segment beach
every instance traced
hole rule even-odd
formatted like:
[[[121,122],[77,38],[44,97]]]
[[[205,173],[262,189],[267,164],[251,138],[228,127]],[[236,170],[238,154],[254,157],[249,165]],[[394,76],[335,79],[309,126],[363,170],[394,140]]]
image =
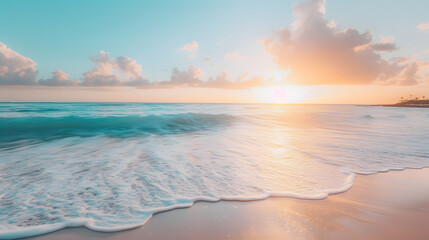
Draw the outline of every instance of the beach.
[[[64,238],[56,235],[71,232],[69,237],[95,237],[163,239],[240,238],[295,238],[308,239],[354,237],[359,238],[361,233],[368,234],[367,238],[392,232],[388,228],[398,231],[406,226],[414,235],[425,229],[417,225],[425,221],[415,219],[427,215],[427,170],[403,170],[429,167],[428,130],[428,115],[425,109],[372,107],[345,105],[273,105],[195,104],[99,103],[3,103],[0,122],[0,175],[0,239],[31,237],[43,234],[52,239]],[[80,230],[70,229],[58,231],[70,227],[85,227]],[[393,232],[392,238],[401,235]]]
[[[296,239],[300,240],[339,239],[429,239],[429,85],[429,51],[427,41],[429,34],[428,1],[392,1],[388,4],[378,1],[275,0],[261,1],[145,1],[127,0],[87,1],[83,0],[63,1],[1,0],[0,6],[0,239],[70,240],[103,239],[111,240],[168,239],[210,240],[215,239]]]
[[[108,233],[97,232],[83,228],[69,228],[48,234],[30,238],[39,240],[98,239],[182,239],[427,239],[429,232],[428,226],[429,220],[429,168],[416,170],[394,171],[369,175],[358,175],[352,188],[346,192],[332,195],[322,200],[306,200],[290,198],[271,198],[266,200],[245,202],[227,201],[222,201],[214,203],[202,202],[197,202],[191,208],[179,209],[156,214],[143,226],[139,228],[122,232]]]

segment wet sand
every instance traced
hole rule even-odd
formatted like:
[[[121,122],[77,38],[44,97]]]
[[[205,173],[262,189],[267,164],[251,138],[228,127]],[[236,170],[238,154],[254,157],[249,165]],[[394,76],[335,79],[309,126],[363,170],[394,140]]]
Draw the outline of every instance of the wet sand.
[[[304,239],[429,239],[429,169],[395,171],[370,175],[358,175],[355,180],[354,186],[347,192],[330,196],[323,200],[304,200],[289,198],[273,198],[261,201],[243,202],[224,201],[215,203],[199,202],[190,208],[175,210],[156,214],[142,227],[131,230],[113,233],[102,233],[82,228],[69,228],[48,234],[26,239],[49,240],[57,239],[61,240],[100,239],[116,240],[155,239]]]

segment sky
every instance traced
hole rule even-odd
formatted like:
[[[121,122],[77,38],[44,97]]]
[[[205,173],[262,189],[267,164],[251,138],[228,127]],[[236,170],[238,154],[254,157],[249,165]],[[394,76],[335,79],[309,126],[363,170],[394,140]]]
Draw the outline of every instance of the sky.
[[[416,97],[429,96],[429,4],[428,0],[404,1],[303,0],[299,1],[258,0],[212,1],[183,0],[179,1],[99,0],[52,1],[0,0],[0,101],[89,101],[174,102],[287,103],[350,103],[371,104],[395,102],[401,97]]]

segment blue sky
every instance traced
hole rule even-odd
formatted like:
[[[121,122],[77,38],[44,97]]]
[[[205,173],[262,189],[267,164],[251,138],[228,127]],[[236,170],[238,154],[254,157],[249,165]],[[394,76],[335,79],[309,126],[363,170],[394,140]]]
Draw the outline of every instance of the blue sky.
[[[270,77],[279,73],[277,66],[272,60],[273,56],[264,51],[260,39],[273,36],[276,30],[288,27],[295,19],[292,13],[292,4],[297,1],[266,0],[202,1],[192,0],[171,1],[105,0],[82,0],[66,1],[44,0],[35,1],[25,0],[0,0],[0,41],[9,48],[37,63],[38,78],[49,78],[55,70],[60,69],[69,74],[71,79],[81,79],[84,73],[90,71],[95,65],[88,59],[102,51],[109,52],[111,57],[128,56],[142,66],[142,75],[151,81],[168,80],[174,67],[184,71],[191,65],[196,66],[204,72],[204,79],[217,76],[225,69],[233,80],[247,72],[251,77],[260,76]],[[423,54],[429,47],[429,31],[417,30],[417,24],[429,22],[427,11],[429,4],[428,0],[402,1],[391,1],[383,0],[375,1],[329,0],[325,3],[327,20],[334,20],[338,27],[343,30],[350,26],[362,32],[372,31],[374,41],[380,41],[380,35],[394,37],[398,50],[381,54],[390,58],[420,54],[419,59],[429,61],[429,54]],[[190,53],[176,50],[192,41],[198,42],[198,50],[193,58],[189,58]],[[225,59],[226,53],[237,53],[240,57],[233,59]]]
[[[149,78],[167,78],[173,67],[185,68],[190,64],[200,65],[208,71],[213,70],[216,74],[225,67],[222,63],[225,52],[237,51],[259,56],[262,52],[256,40],[291,21],[290,3],[283,1],[273,1],[267,4],[262,1],[21,1],[17,1],[0,1],[0,39],[11,48],[35,61],[42,77],[46,77],[56,69],[61,69],[76,78],[92,67],[88,59],[102,50],[107,51],[113,56],[128,56],[137,60],[143,67],[143,74]],[[197,41],[200,47],[196,59],[188,59],[187,54],[174,51],[190,41]],[[216,66],[211,66],[202,59],[210,54]]]
[[[82,73],[88,71],[92,66],[88,58],[103,50],[108,52],[113,56],[129,56],[143,66],[143,75],[151,79],[167,79],[173,67],[184,69],[190,64],[198,66],[208,75],[216,75],[225,68],[235,76],[247,71],[223,59],[226,52],[237,52],[243,55],[259,58],[265,54],[257,41],[261,37],[270,35],[274,31],[287,26],[293,21],[292,10],[292,1],[261,1],[257,0],[215,1],[148,1],[128,0],[122,1],[90,0],[58,1],[2,0],[0,4],[0,40],[9,47],[35,61],[41,77],[47,77],[57,69],[61,69],[75,78],[81,77]],[[350,26],[362,30],[374,30],[374,38],[380,34],[388,36],[393,35],[400,48],[395,54],[408,55],[421,52],[428,48],[429,34],[417,30],[415,26],[421,22],[429,21],[427,13],[429,1],[371,1],[331,0],[326,3],[327,19],[333,19],[341,26]],[[187,54],[174,51],[189,41],[198,41],[199,50],[195,59],[188,59]],[[255,74],[259,74],[267,68],[276,68],[267,60],[263,69],[255,69]],[[210,65],[203,60],[207,55],[211,55],[213,61]]]

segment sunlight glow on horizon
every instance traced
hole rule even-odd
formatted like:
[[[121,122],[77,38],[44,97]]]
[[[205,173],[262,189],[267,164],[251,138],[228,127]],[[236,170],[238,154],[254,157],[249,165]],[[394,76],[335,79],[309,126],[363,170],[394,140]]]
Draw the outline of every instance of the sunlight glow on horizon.
[[[273,86],[256,88],[252,89],[252,93],[253,93],[257,101],[264,103],[271,103],[275,104],[288,103],[304,103],[308,96],[308,91],[305,86],[279,85],[281,86]]]
[[[411,95],[420,96],[429,96],[429,56],[426,38],[429,31],[423,26],[427,26],[427,4],[418,1],[397,3],[373,8],[373,1],[348,2],[319,0],[269,1],[247,1],[243,0],[218,2],[204,1],[198,4],[193,1],[182,1],[156,2],[132,0],[119,1],[113,0],[106,4],[82,0],[68,1],[47,1],[42,4],[29,0],[15,1],[0,1],[0,101],[53,102],[163,102],[186,103],[244,103],[303,104],[380,104],[395,103],[402,97]],[[105,13],[118,13],[118,18],[106,20]],[[391,15],[401,25],[392,24]],[[365,11],[371,18],[363,17],[360,13]]]

